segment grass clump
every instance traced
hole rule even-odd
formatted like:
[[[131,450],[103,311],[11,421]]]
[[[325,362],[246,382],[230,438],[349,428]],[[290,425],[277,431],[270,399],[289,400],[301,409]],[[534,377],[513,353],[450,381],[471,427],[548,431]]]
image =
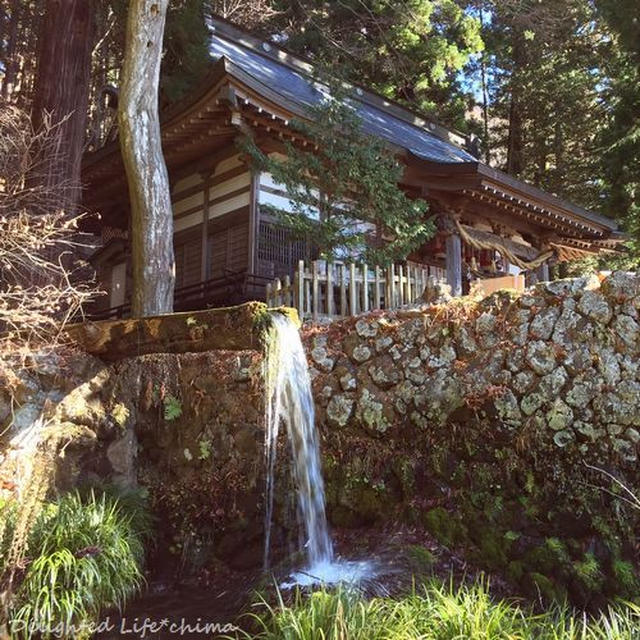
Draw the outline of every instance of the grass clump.
[[[319,591],[306,597],[297,592],[291,603],[286,603],[280,593],[276,607],[263,602],[263,615],[251,615],[258,628],[250,633],[245,630],[240,637],[264,640],[398,640],[402,639],[449,640],[593,640],[637,640],[640,636],[640,608],[632,604],[619,605],[595,618],[573,612],[564,606],[555,605],[544,613],[535,613],[529,608],[510,601],[492,599],[484,582],[457,587],[432,581],[399,599],[385,598],[368,599],[356,593],[340,590],[335,592]]]
[[[132,506],[130,497],[124,497],[122,504],[117,497],[103,493],[99,495],[92,491],[84,497],[78,492],[66,494],[55,502],[45,504],[29,535],[24,567],[7,567],[8,545],[0,549],[0,567],[5,581],[10,580],[10,589],[5,592],[8,602],[5,608],[10,638],[34,638],[33,629],[38,629],[37,637],[91,637],[90,628],[98,619],[101,610],[110,607],[120,607],[137,592],[143,581],[142,565],[144,557],[143,538],[146,532],[141,529],[148,523],[138,503],[132,512],[123,505]],[[9,519],[9,530],[15,509],[6,504],[2,514]]]

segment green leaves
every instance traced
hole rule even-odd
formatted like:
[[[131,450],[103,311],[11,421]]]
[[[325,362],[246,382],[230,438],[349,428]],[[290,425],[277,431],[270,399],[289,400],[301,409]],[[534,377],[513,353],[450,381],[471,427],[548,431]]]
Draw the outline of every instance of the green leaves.
[[[164,420],[170,422],[178,419],[182,414],[182,405],[179,399],[172,395],[170,393],[164,397],[163,402],[163,414]]]
[[[67,494],[43,510],[30,536],[28,554],[31,559],[22,582],[16,592],[10,619],[16,621],[16,637],[32,638],[27,625],[34,624],[52,631],[42,637],[51,637],[57,629],[68,628],[72,625],[88,628],[98,617],[101,610],[111,606],[120,607],[136,592],[143,582],[141,566],[144,554],[142,539],[144,532],[136,526],[147,519],[133,512],[127,513],[117,498],[91,493],[83,499],[78,493]],[[70,633],[64,633],[61,637],[70,637]],[[138,501],[136,510],[142,509]]]
[[[372,264],[385,265],[397,259],[403,259],[432,235],[435,226],[428,220],[426,201],[409,199],[398,185],[404,171],[396,158],[381,140],[367,135],[363,131],[354,104],[346,93],[336,86],[330,86],[331,97],[309,111],[309,120],[292,122],[291,126],[306,140],[312,143],[305,146],[287,143],[284,157],[266,155],[250,140],[243,141],[243,150],[251,156],[260,170],[268,172],[290,198],[290,210],[271,210],[285,226],[301,237],[310,237],[322,255],[328,259],[362,260]]]

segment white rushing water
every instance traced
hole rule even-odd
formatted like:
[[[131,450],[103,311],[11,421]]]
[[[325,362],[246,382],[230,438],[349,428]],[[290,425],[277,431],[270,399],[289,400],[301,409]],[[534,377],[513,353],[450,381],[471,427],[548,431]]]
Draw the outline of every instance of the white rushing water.
[[[293,574],[281,587],[305,586],[318,583],[357,582],[369,572],[369,565],[365,562],[336,561],[327,523],[323,480],[317,432],[315,426],[314,405],[307,362],[297,326],[286,316],[278,312],[271,315],[273,331],[265,359],[266,409],[266,434],[265,438],[266,474],[265,568],[268,567],[274,495],[274,476],[278,435],[281,424],[286,426],[292,457],[292,469],[297,492],[298,508],[302,520],[307,564],[303,569]]]

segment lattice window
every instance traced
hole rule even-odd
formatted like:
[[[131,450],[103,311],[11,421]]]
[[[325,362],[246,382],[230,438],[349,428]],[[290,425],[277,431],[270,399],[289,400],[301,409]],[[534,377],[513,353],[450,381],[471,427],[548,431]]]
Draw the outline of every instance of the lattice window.
[[[260,230],[258,246],[258,259],[262,266],[261,271],[268,272],[267,275],[278,277],[287,274],[291,275],[300,260],[308,260],[313,258],[311,244],[305,240],[297,237],[284,227],[280,225],[262,221],[260,225]]]

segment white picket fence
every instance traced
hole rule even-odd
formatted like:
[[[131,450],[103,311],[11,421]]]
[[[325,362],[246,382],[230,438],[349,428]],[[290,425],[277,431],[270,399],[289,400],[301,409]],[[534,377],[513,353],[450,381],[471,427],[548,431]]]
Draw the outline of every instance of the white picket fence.
[[[314,261],[308,266],[301,260],[292,280],[289,275],[269,283],[266,288],[266,299],[268,306],[290,306],[296,308],[301,318],[329,318],[350,316],[378,309],[392,309],[419,300],[430,277],[440,281],[445,279],[444,269],[423,265],[392,265],[384,269],[360,264],[328,263],[324,261]]]

